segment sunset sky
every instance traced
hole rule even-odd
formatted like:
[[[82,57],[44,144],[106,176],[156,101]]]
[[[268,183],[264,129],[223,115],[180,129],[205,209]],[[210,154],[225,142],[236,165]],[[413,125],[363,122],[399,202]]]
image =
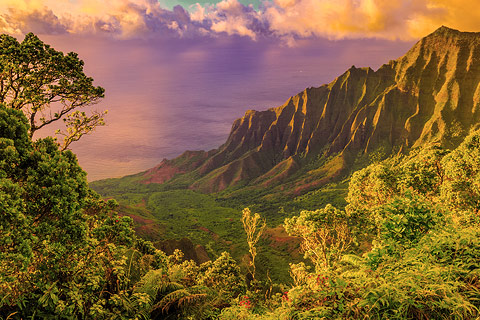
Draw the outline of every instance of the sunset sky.
[[[477,1],[467,0],[240,0],[205,1],[179,0],[0,0],[0,31],[22,39],[25,33],[34,32],[45,42],[64,52],[75,51],[85,62],[85,72],[106,90],[106,97],[96,108],[109,110],[108,125],[72,146],[88,175],[89,180],[121,176],[150,168],[165,157],[172,158],[188,149],[208,149],[217,147],[225,141],[233,120],[242,116],[247,109],[262,110],[282,104],[289,97],[308,87],[330,82],[352,65],[377,67],[404,54],[416,41],[443,25],[464,31],[480,31],[480,12]]]
[[[442,24],[462,30],[470,30],[478,28],[480,13],[477,1],[467,0],[275,0],[258,1],[238,0],[227,0],[206,2],[162,0],[0,0],[1,13],[0,28],[3,32],[20,33],[31,31],[38,33],[57,34],[61,33],[107,35],[121,39],[140,37],[160,37],[171,36],[187,38],[202,37],[214,37],[219,34],[238,35],[257,40],[261,38],[275,38],[292,43],[296,37],[326,37],[330,39],[373,37],[391,39],[416,39],[429,33]]]

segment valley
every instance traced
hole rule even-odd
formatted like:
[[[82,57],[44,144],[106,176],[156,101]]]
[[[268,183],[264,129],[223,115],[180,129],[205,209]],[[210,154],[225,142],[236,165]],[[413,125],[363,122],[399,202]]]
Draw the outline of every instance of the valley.
[[[178,157],[170,160],[165,159],[152,169],[119,179],[110,179],[93,182],[89,185],[104,197],[116,199],[121,205],[119,213],[133,217],[138,235],[152,241],[187,238],[197,245],[206,246],[212,259],[226,249],[240,262],[247,251],[240,219],[241,209],[248,207],[266,219],[270,232],[281,226],[285,219],[299,214],[301,210],[314,210],[331,204],[338,208],[344,208],[351,173],[396,154],[408,154],[410,150],[434,143],[449,149],[457,147],[470,131],[478,128],[480,120],[480,36],[476,33],[466,33],[442,27],[416,43],[405,55],[382,66],[377,70],[352,67],[330,83],[317,88],[309,88],[287,100],[282,106],[264,111],[249,111],[234,122],[228,140],[216,149],[208,151],[187,151]],[[299,259],[299,247],[285,249],[266,235],[260,244],[259,271],[265,275],[268,269],[274,280],[289,281],[288,262],[292,254]]]

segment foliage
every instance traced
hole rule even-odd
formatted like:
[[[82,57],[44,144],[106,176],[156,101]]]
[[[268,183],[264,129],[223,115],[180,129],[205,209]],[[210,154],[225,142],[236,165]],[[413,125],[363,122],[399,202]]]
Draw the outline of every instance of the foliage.
[[[441,196],[444,202],[448,202],[450,207],[455,210],[464,210],[478,212],[480,209],[480,133],[477,131],[469,135],[459,147],[442,159],[442,165],[445,169],[444,178],[440,188]]]
[[[224,305],[202,310],[216,310],[211,313],[200,311],[199,306],[208,306],[209,298],[196,302],[197,310],[181,313],[186,317],[200,317],[213,314],[223,319],[361,319],[366,318],[387,319],[457,319],[476,318],[480,315],[479,252],[479,219],[477,202],[476,179],[479,168],[476,140],[480,132],[475,132],[456,149],[451,151],[432,145],[412,150],[409,155],[396,155],[379,162],[375,162],[353,174],[348,188],[347,205],[344,210],[328,205],[322,209],[302,211],[297,215],[289,218],[285,210],[279,210],[285,219],[285,229],[292,235],[300,237],[305,255],[313,264],[313,269],[308,262],[290,264],[291,286],[278,291],[281,286],[260,280],[266,276],[260,275],[251,290],[235,292]],[[295,205],[323,197],[321,190],[298,198]],[[164,200],[169,211],[182,212],[180,206],[174,208]],[[211,291],[203,291],[210,298],[219,288],[210,287]],[[193,274],[202,275],[207,270],[199,266]],[[192,198],[182,200],[192,204],[197,201]],[[191,286],[199,285],[198,281]]]
[[[362,243],[352,251],[339,253],[332,266],[312,269],[304,263],[292,264],[290,270],[294,285],[282,295],[281,305],[261,312],[233,306],[224,310],[225,318],[258,319],[362,319],[366,318],[385,319],[471,319],[480,317],[480,280],[479,240],[478,197],[475,180],[480,166],[477,153],[480,131],[472,133],[457,149],[451,151],[435,146],[429,146],[414,150],[408,155],[398,155],[376,163],[356,172],[351,178],[347,200],[349,203],[343,212],[329,205],[321,210],[301,212],[299,216],[286,219],[285,228],[292,234],[302,237],[304,249],[316,267],[322,260],[322,249],[334,249],[338,236],[322,243],[320,235],[335,232],[335,225],[331,222],[348,221],[344,224],[352,229],[352,234]]]
[[[166,268],[149,271],[136,285],[134,292],[148,294],[152,302],[151,313],[152,318],[170,319],[179,317],[184,318],[206,319],[215,314],[219,313],[220,309],[228,305],[232,299],[245,291],[245,282],[236,263],[228,253],[223,253],[217,260],[198,265],[191,261],[182,261],[182,253],[177,251],[174,255],[170,256]]]
[[[64,317],[100,318],[119,311],[129,314],[141,313],[146,304],[143,295],[133,295],[128,291],[129,275],[126,255],[127,249],[135,244],[135,236],[131,226],[131,219],[127,217],[120,218],[113,210],[115,201],[104,202],[88,188],[84,173],[78,165],[75,156],[69,151],[61,152],[52,138],[42,139],[32,143],[28,134],[28,124],[22,112],[1,106],[0,111],[0,154],[6,155],[0,166],[0,207],[3,215],[0,231],[0,290],[2,298],[0,304],[0,314],[13,315],[20,318],[53,316]]]
[[[324,209],[313,211],[302,211],[299,216],[285,219],[285,230],[291,235],[302,238],[302,248],[305,253],[305,258],[310,258],[317,269],[333,267],[345,252],[350,248],[353,238],[349,230],[348,221],[348,217],[345,212],[337,209],[328,204]]]
[[[77,54],[72,52],[65,55],[46,44],[30,32],[21,43],[14,38],[5,34],[0,35],[0,103],[4,103],[6,107],[22,110],[27,117],[30,125],[29,131],[31,137],[38,130],[58,120],[63,119],[66,129],[65,131],[57,131],[64,136],[62,149],[66,149],[71,142],[76,141],[84,134],[88,133],[98,126],[104,125],[103,113],[95,112],[91,115],[75,110],[96,103],[104,96],[104,88],[93,86],[93,79],[86,76],[83,71],[83,61],[79,59]]]
[[[255,271],[256,273],[255,259],[257,255],[257,250],[255,246],[258,242],[266,226],[265,219],[262,224],[260,221],[260,216],[258,213],[252,214],[249,208],[245,208],[242,213],[242,222],[247,238],[247,242],[251,259],[248,264],[249,270],[253,280],[255,280]]]
[[[395,194],[399,192],[399,187],[398,183],[399,169],[398,163],[400,159],[397,157],[392,157],[382,162],[372,164],[367,167],[356,172],[352,176],[350,182],[347,200],[351,207],[355,207],[356,209],[369,208],[373,206],[381,205],[388,202]]]
[[[0,107],[0,153],[6,156],[0,164],[0,208],[4,216],[0,226],[0,314],[16,318],[39,317],[102,319],[115,317],[124,318],[147,318],[165,315],[182,315],[203,314],[207,316],[245,291],[245,282],[237,264],[227,253],[223,253],[217,260],[197,266],[191,261],[182,261],[180,252],[168,258],[149,242],[136,238],[130,217],[119,217],[114,210],[117,204],[114,200],[104,201],[87,186],[84,173],[78,165],[74,155],[69,151],[59,151],[56,143],[51,139],[42,139],[32,143],[28,135],[27,122],[21,111]]]
[[[215,289],[228,297],[235,297],[244,291],[245,287],[244,279],[236,262],[228,253],[224,252],[213,262],[210,261],[205,263],[200,266],[201,270],[204,270],[198,279],[199,283]]]
[[[374,225],[377,233],[376,240],[373,241],[373,248],[368,254],[368,261],[372,268],[376,268],[385,255],[390,256],[402,255],[405,249],[408,249],[416,245],[422,237],[432,230],[445,226],[445,213],[442,208],[426,201],[422,197],[412,195],[407,193],[404,197],[395,198],[392,202],[376,208],[372,213],[374,220]]]

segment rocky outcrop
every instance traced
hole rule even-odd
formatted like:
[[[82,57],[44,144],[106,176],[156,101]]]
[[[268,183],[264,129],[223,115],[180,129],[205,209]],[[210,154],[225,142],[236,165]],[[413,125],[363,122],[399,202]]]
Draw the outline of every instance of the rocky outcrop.
[[[303,181],[309,186],[317,185],[319,180],[324,183],[346,169],[356,156],[381,148],[388,153],[394,148],[404,150],[429,142],[437,142],[449,147],[456,146],[470,130],[480,124],[480,33],[466,33],[442,27],[421,40],[402,57],[382,66],[377,70],[352,67],[329,84],[316,88],[309,88],[287,100],[284,105],[264,111],[247,111],[245,116],[235,121],[226,143],[217,149],[196,157],[185,167],[169,165],[184,159],[185,155],[173,160],[167,160],[145,174],[146,182],[165,182],[177,174],[195,171],[197,179],[189,187],[206,192],[215,192],[240,183],[249,183],[267,186],[284,181],[322,155],[326,156],[335,155],[339,158],[323,164],[325,168],[318,168],[307,172],[318,178],[313,185],[308,176],[299,177],[296,187],[302,189],[308,188],[300,185]],[[155,171],[166,173],[159,176]]]

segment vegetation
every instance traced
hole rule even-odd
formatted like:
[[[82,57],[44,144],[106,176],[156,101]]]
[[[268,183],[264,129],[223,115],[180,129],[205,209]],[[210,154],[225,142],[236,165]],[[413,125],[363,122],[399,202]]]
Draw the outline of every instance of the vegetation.
[[[355,173],[351,179],[345,212],[328,205],[324,209],[313,211],[304,211],[298,216],[285,220],[287,232],[303,237],[302,249],[313,264],[313,269],[304,263],[292,264],[290,269],[294,284],[277,301],[277,305],[272,303],[273,297],[255,310],[238,310],[233,307],[223,310],[222,315],[247,319],[342,319],[346,318],[407,319],[471,319],[479,317],[480,284],[479,280],[480,218],[478,214],[478,195],[475,191],[475,182],[479,174],[478,153],[480,149],[480,131],[475,131],[460,146],[451,152],[436,146],[428,146],[413,151],[407,156],[395,156],[369,166]]]
[[[480,280],[480,222],[476,182],[480,173],[480,132],[473,132],[456,150],[450,151],[434,146],[414,150],[409,156],[395,156],[362,169],[352,176],[345,210],[328,205],[323,209],[303,212],[284,221],[287,232],[303,239],[302,248],[309,261],[290,265],[291,284],[276,284],[264,276],[247,284],[245,274],[228,253],[222,253],[216,259],[199,265],[191,261],[183,261],[181,252],[168,256],[134,234],[131,217],[118,217],[113,199],[106,202],[88,188],[83,172],[70,151],[61,151],[51,138],[32,142],[28,134],[28,121],[21,112],[10,108],[0,107],[1,172],[0,193],[2,207],[0,268],[1,286],[0,314],[5,318],[49,317],[98,319],[115,318],[249,319],[372,318],[409,319],[474,318],[479,316]]]
[[[285,255],[281,258],[292,263],[283,270],[291,275],[290,281],[272,280],[269,272],[256,272],[265,256],[267,239],[261,236],[274,232],[265,226],[260,215],[245,208],[241,217],[237,202],[229,208],[221,205],[228,201],[191,191],[169,190],[157,185],[136,185],[142,192],[133,189],[130,183],[119,184],[116,196],[125,203],[119,208],[113,199],[106,201],[90,189],[73,153],[60,148],[53,138],[32,141],[29,120],[21,110],[2,104],[0,108],[0,272],[0,319],[293,319],[474,319],[480,316],[480,131],[473,131],[456,149],[448,150],[436,145],[425,145],[407,154],[378,159],[353,174],[349,183],[345,207],[337,208],[330,204],[315,210],[305,210],[294,216],[282,212],[285,230],[300,241],[306,260],[299,262]],[[169,256],[135,233],[133,218],[117,214],[119,209],[129,211],[139,224],[149,225],[148,219],[169,236],[181,233],[179,220],[188,221],[192,238],[208,234],[209,240],[228,241],[225,247],[232,249],[232,254],[210,248],[212,261],[199,264],[185,259],[179,250]],[[251,278],[234,257],[243,252],[234,246],[243,241],[243,251],[250,253]],[[313,204],[317,191],[296,199],[296,204]],[[221,236],[205,228],[205,224],[223,230]],[[327,190],[342,190],[343,182]]]
[[[248,264],[248,268],[254,282],[257,279],[255,278],[256,270],[255,259],[257,255],[256,245],[258,242],[265,228],[266,224],[265,220],[260,222],[261,216],[257,213],[252,215],[250,209],[244,208],[242,215],[242,222],[247,238],[247,242],[251,259]]]
[[[4,34],[0,36],[0,102],[7,107],[23,111],[29,120],[29,133],[31,137],[36,131],[61,119],[65,122],[65,130],[58,129],[57,133],[63,136],[62,149],[66,149],[71,143],[80,139],[82,135],[87,134],[99,126],[104,125],[103,116],[105,112],[94,112],[90,115],[78,109],[95,103],[104,96],[104,88],[93,86],[93,79],[86,76],[83,71],[83,61],[79,60],[77,54],[72,52],[65,55],[46,44],[30,32],[20,44],[15,38]]]
[[[324,209],[313,211],[302,211],[300,215],[285,220],[285,229],[290,234],[302,238],[302,249],[305,253],[305,258],[310,258],[314,264],[317,270],[328,269],[333,267],[348,250],[352,242],[352,238],[348,224],[348,218],[344,212],[335,208],[328,204]]]
[[[0,106],[0,208],[3,217],[0,221],[0,314],[4,319],[45,318],[49,317],[98,319],[117,318],[154,318],[158,315],[175,317],[188,311],[212,313],[244,291],[244,280],[236,263],[226,252],[214,261],[197,266],[191,262],[181,262],[181,252],[169,257],[162,252],[154,248],[151,243],[136,237],[132,227],[132,219],[128,217],[119,217],[114,210],[116,204],[115,200],[104,201],[87,186],[85,174],[78,165],[74,155],[69,151],[59,151],[56,143],[50,138],[32,142],[29,136],[27,119],[20,111]],[[201,302],[201,309],[193,308]]]

